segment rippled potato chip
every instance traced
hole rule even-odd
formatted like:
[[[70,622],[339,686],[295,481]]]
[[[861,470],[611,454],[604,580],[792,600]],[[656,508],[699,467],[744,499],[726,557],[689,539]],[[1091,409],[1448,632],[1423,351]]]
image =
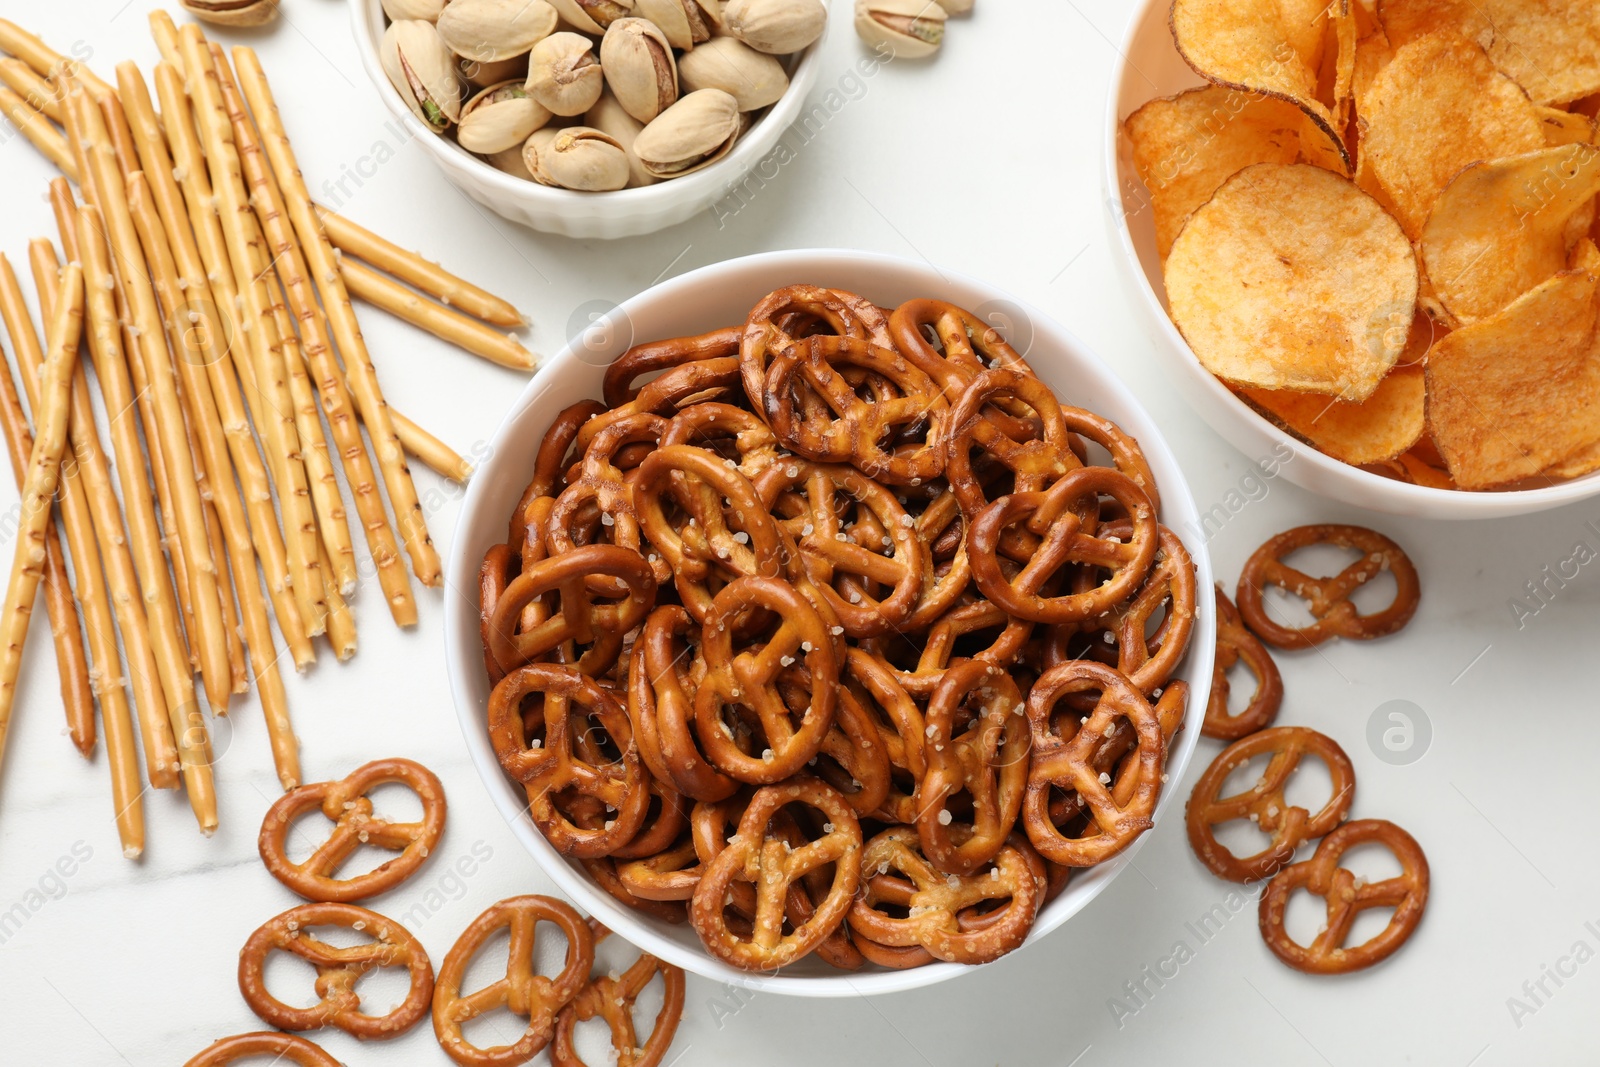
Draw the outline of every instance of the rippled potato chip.
[[[1348,402],[1324,395],[1289,391],[1240,388],[1240,397],[1275,424],[1331,457],[1359,466],[1392,459],[1411,449],[1425,431],[1425,377],[1420,367],[1397,367],[1389,373],[1365,401]]]
[[[1241,0],[1174,0],[1170,19],[1177,49],[1194,70],[1214,83],[1275,95],[1295,105],[1326,135],[1332,158],[1313,160],[1348,175],[1352,164],[1332,104],[1317,98],[1326,49],[1338,49],[1335,19],[1350,14],[1347,0]],[[1306,138],[1310,151],[1321,151],[1321,145],[1313,138]]]
[[[1441,30],[1452,31],[1479,43],[1499,70],[1517,82],[1539,104],[1564,104],[1600,91],[1600,5],[1593,0],[1382,0],[1379,14],[1390,39],[1398,44]]]
[[[1204,366],[1225,381],[1239,385],[1320,393],[1358,402],[1370,396],[1404,350],[1419,285],[1413,249],[1392,217],[1348,179],[1314,166],[1263,163],[1246,168],[1223,184],[1209,202],[1194,212],[1173,245],[1164,269],[1171,316]]]
[[[1467,166],[1440,195],[1419,242],[1423,263],[1438,299],[1458,323],[1470,323],[1494,314],[1529,289],[1567,267],[1571,218],[1589,208],[1600,187],[1600,147],[1582,142]]]
[[[1457,173],[1470,163],[1538,150],[1547,144],[1538,112],[1518,85],[1498,72],[1478,44],[1447,31],[1421,36],[1401,46],[1375,76],[1368,91],[1361,138],[1363,160],[1388,197],[1404,230],[1412,237],[1419,236],[1436,199]]]
[[[1292,163],[1299,157],[1301,113],[1295,106],[1279,98],[1211,84],[1170,97],[1152,100],[1128,116],[1124,124],[1131,143],[1133,164],[1150,192],[1159,254],[1165,258],[1176,235],[1193,210],[1208,200],[1222,182],[1246,166],[1262,162]]]
[[[1456,482],[1468,489],[1502,486],[1551,469],[1600,442],[1600,347],[1596,343],[1596,276],[1585,271],[1565,271],[1551,277],[1490,318],[1452,332],[1434,345],[1427,362],[1427,416],[1433,437]]]

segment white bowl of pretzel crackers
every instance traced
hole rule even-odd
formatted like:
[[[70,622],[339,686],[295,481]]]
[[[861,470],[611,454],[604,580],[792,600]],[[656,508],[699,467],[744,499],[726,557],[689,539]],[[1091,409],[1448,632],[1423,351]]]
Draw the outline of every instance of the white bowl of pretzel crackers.
[[[1365,508],[1429,518],[1470,519],[1534,512],[1600,494],[1600,342],[1594,329],[1600,264],[1594,208],[1600,185],[1600,66],[1594,55],[1600,8],[1525,0],[1445,5],[1426,0],[1343,0],[1253,7],[1247,16],[1223,0],[1147,0],[1133,17],[1109,93],[1104,171],[1114,244],[1156,348],[1196,412],[1235,446],[1307,489]]]
[[[1175,538],[1198,514],[1160,430],[1110,371],[1064,328],[977,281],[900,259],[847,251],[784,251],[713,265],[646,291],[544,367],[514,407],[468,492],[450,563],[446,650],[457,709],[473,758],[501,811],[542,868],[605,924],[659,957],[716,980],[803,996],[847,996],[927,986],[1011,951],[1057,927],[1111,883],[1171,800],[1196,741],[1183,712],[1209,690],[1214,637],[1207,555]],[[1009,308],[1022,351],[964,308]]]

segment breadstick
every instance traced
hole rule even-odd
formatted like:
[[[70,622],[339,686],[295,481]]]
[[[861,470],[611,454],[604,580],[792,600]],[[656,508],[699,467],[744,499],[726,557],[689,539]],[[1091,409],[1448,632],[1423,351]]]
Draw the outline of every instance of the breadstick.
[[[338,346],[343,353],[352,393],[361,409],[396,516],[399,531],[411,559],[413,572],[424,585],[433,586],[441,582],[440,559],[426,528],[425,517],[373,367],[327,238],[317,217],[260,63],[251,48],[236,47],[232,53],[240,69],[241,86],[262,134],[265,149],[284,195],[285,202]]]
[[[111,164],[112,147],[122,167],[138,167],[138,158],[116,97],[102,101],[103,118],[93,108],[81,129],[88,133],[84,146],[103,203],[98,205],[106,222],[117,274],[127,294],[139,352],[156,419],[153,427],[160,440],[174,506],[173,530],[186,558],[195,628],[189,634],[192,647],[198,652],[206,695],[217,713],[225,712],[230,695],[229,669],[222,627],[216,564],[207,541],[203,513],[177,391],[177,381],[158,305],[141,256],[141,245],[130,215],[125,171]]]
[[[20,96],[34,109],[42,113],[58,124],[63,122],[63,114],[57,93],[47,81],[20,60],[13,58],[0,59],[0,81]]]
[[[142,796],[131,715],[117,646],[117,617],[103,583],[109,582],[113,599],[124,594],[123,582],[133,585],[131,564],[122,541],[120,520],[103,453],[99,449],[85,376],[80,367],[74,374],[69,403],[69,441],[75,456],[64,462],[59,506],[68,535],[92,660],[91,675],[104,726],[115,821],[125,857],[133,858],[142,853],[145,837]],[[41,403],[39,384],[43,356],[9,266],[5,263],[5,314],[18,351],[18,362],[31,403]],[[127,641],[130,665],[137,669],[148,662],[148,643],[131,632]],[[9,405],[20,420],[21,410],[8,373],[0,378]],[[175,755],[168,741],[164,778],[176,784]],[[160,700],[152,668],[147,667],[145,680]],[[26,439],[27,422],[19,422]],[[101,537],[101,524],[107,524],[105,537]]]
[[[350,258],[340,258],[340,272],[350,293],[467,351],[502,366],[518,370],[534,370],[540,359],[510,335],[492,329],[465,315],[425,299],[415,292]]]
[[[166,173],[178,175],[203,270],[197,276],[185,271],[192,298],[216,309],[220,325],[229,326],[225,341],[227,349],[240,360],[241,377],[235,377],[232,358],[206,358],[206,368],[249,516],[251,534],[279,627],[298,671],[307,669],[315,655],[289,584],[289,565],[265,467],[246,413],[245,399],[258,411],[257,424],[266,424],[248,361],[249,338],[241,336],[233,318],[238,299],[220,222],[212,205],[211,189],[181,80],[165,62],[156,67],[157,88],[162,104],[162,121],[174,164]],[[137,138],[144,127],[137,92],[126,95]],[[175,219],[168,222],[170,244],[181,253],[183,224]]]
[[[301,352],[314,373],[354,501],[391,615],[400,626],[416,623],[416,606],[379,490],[377,478],[362,442],[312,288],[306,280],[306,268],[284,214],[276,185],[262,158],[255,136],[247,121],[235,124],[235,140],[242,166],[250,179],[257,209],[266,232],[269,247],[303,337]],[[223,82],[221,68],[210,65],[214,57],[207,53],[203,61],[219,76],[217,85],[226,100],[228,85]]]
[[[460,311],[495,325],[513,329],[526,324],[524,316],[510,303],[452,274],[413,251],[409,251],[368,230],[336,212],[318,206],[316,210],[334,247],[392,275]]]
[[[44,533],[44,595],[55,651],[61,692],[69,734],[75,746],[85,758],[91,758],[95,742],[94,694],[90,686],[90,666],[84,644],[77,607],[66,566],[66,552],[54,519],[46,525]],[[32,436],[8,365],[0,369],[0,417],[18,491],[22,491],[28,459],[32,450]],[[64,484],[60,504],[62,526],[66,525],[69,505],[75,506],[81,495],[68,493]],[[75,563],[82,583],[87,566]],[[29,373],[18,355],[19,369],[24,375]]]
[[[338,660],[345,661],[353,656],[357,648],[357,637],[354,619],[347,603],[339,592],[330,587],[328,594],[329,600],[329,609],[327,635]],[[323,565],[327,566],[325,557]]]
[[[41,39],[8,20],[0,18],[0,50],[20,59],[42,77],[51,77],[58,68],[64,68],[68,75],[77,79],[97,101],[112,94],[110,86],[96,76],[88,68],[48,47]]]
[[[471,478],[474,467],[442,441],[400,413],[390,410],[396,431],[406,450],[435,472],[460,484],[464,484]]]
[[[255,380],[263,405],[256,413],[267,417],[257,423],[272,448],[279,475],[278,490],[295,596],[308,637],[324,631],[326,607],[323,578],[316,557],[317,531],[292,404],[286,382],[282,346],[273,318],[266,280],[251,270],[251,248],[261,242],[260,230],[246,200],[232,128],[198,28],[189,23],[181,32],[191,98],[237,288],[243,294],[251,328],[244,331],[255,360]]]
[[[164,61],[181,75],[184,69],[176,24],[168,12],[160,8],[155,8],[149,13],[148,20],[153,38]],[[119,73],[119,84],[122,79]]]
[[[28,627],[38,585],[43,575],[43,540],[60,474],[60,461],[66,443],[70,387],[81,333],[84,299],[81,267],[74,262],[67,267],[61,285],[61,299],[48,331],[48,353],[40,381],[41,406],[36,417],[37,434],[24,479],[19,528],[0,621],[0,757],[3,753]]]
[[[58,170],[71,176],[76,176],[76,167],[65,139],[43,114],[8,88],[0,87],[0,111]]]
[[[223,618],[230,674],[230,689],[235,696],[249,692],[249,684],[241,621],[236,602],[230,566],[222,566],[218,573],[218,586]],[[201,478],[200,485],[208,534],[212,547],[213,558],[220,560],[227,558],[227,541],[222,527],[208,473]],[[185,393],[184,398],[186,413],[193,410]],[[199,445],[197,440],[194,445],[196,458],[200,459]],[[195,416],[189,414],[192,433]],[[223,472],[231,479],[231,468]],[[246,531],[245,544],[248,550],[248,535]],[[252,549],[249,557],[254,558]]]
[[[190,726],[197,719],[193,681],[179,658],[181,644],[171,589],[154,530],[154,509],[138,465],[143,462],[136,429],[127,416],[134,403],[128,376],[126,349],[108,343],[115,330],[108,326],[100,343],[105,360],[96,354],[96,369],[112,420],[112,434],[125,493],[128,512],[140,573],[158,665],[190,803],[205,834],[217,827],[214,782],[206,752],[208,746],[202,720],[198,731]],[[106,250],[104,243],[108,233],[121,245],[137,247],[136,235],[129,241],[131,225],[120,179],[105,151],[101,116],[75,78],[62,77],[71,124],[69,135],[77,134],[90,178],[89,186],[120,222],[108,222],[97,211],[80,214],[79,241],[87,257]],[[140,293],[137,283],[143,283],[142,300],[154,303],[140,263],[140,271],[127,271],[120,289],[130,305],[135,302],[126,292]],[[99,278],[114,280],[106,259],[98,264]]]
[[[84,486],[119,629],[122,634],[145,753],[148,779],[157,789],[177,786],[177,756],[163,693],[158,678],[138,580],[123,532],[122,517],[105,455],[99,447],[86,380],[82,374],[75,376],[69,430],[74,454]],[[19,369],[30,400],[37,407],[38,370],[45,360],[9,261],[0,253],[0,313],[17,348]],[[91,355],[96,352],[97,304],[109,304],[108,293],[91,283],[86,285]],[[86,279],[98,270],[92,257],[84,258]],[[106,724],[108,750],[112,744],[112,727]],[[95,636],[96,627],[90,630],[91,642]],[[102,701],[102,719],[107,707]]]

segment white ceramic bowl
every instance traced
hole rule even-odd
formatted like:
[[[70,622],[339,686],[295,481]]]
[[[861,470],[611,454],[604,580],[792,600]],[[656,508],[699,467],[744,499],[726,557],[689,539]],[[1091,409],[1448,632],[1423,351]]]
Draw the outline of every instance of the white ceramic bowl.
[[[1147,191],[1132,164],[1127,138],[1120,135],[1122,120],[1147,101],[1203,84],[1203,80],[1182,60],[1173,42],[1168,21],[1171,0],[1140,0],[1114,68],[1108,99],[1104,153],[1104,188],[1115,259],[1131,291],[1135,314],[1142,320],[1169,375],[1191,405],[1213,429],[1251,459],[1265,459],[1288,449],[1293,458],[1280,463],[1281,474],[1296,485],[1349,504],[1392,514],[1438,519],[1479,519],[1537,512],[1600,494],[1600,473],[1548,487],[1504,492],[1463,492],[1415,486],[1370,473],[1332,458],[1290,436],[1251,409],[1203,367],[1169,317]]]
[[[1008,332],[1040,375],[1065,399],[1110,417],[1140,441],[1161,488],[1164,522],[1181,532],[1199,528],[1196,506],[1170,448],[1130,391],[1074,335],[1039,312],[978,281],[907,260],[852,251],[782,251],[716,264],[661,284],[623,304],[580,348],[570,346],[539,369],[494,437],[490,456],[470,482],[452,545],[446,579],[454,593],[446,597],[446,655],[456,710],[473,760],[502,815],[536,861],[577,903],[638,947],[712,980],[787,994],[827,997],[880,993],[931,985],[971,969],[945,962],[907,971],[870,970],[847,975],[810,959],[769,978],[737,970],[708,955],[691,929],[654,920],[620,904],[593,883],[581,867],[557,854],[525,814],[526,795],[505,776],[490,745],[484,721],[490,686],[484,672],[477,605],[478,571],[486,550],[505,536],[506,523],[531,475],[534,453],[549,423],[561,409],[583,398],[599,398],[604,367],[633,342],[696,333],[743,320],[754,303],[773,289],[800,281],[849,289],[890,307],[913,297],[935,296],[1010,319]],[[1210,596],[1202,595],[1190,649],[1180,674],[1192,688],[1189,723],[1173,746],[1157,818],[1182,818],[1181,782],[1199,735],[1198,721],[1210,686],[1215,635]],[[1043,910],[1029,939],[1030,944],[1068,920],[1113,881],[1137,851],[1138,843],[1121,857],[1074,876],[1063,893]],[[1197,567],[1197,588],[1206,595],[1214,580],[1203,541],[1185,535]]]
[[[486,208],[510,220],[544,232],[576,238],[614,239],[650,233],[683,222],[710,208],[737,186],[777,145],[781,136],[800,115],[806,98],[818,78],[822,40],[815,42],[792,67],[790,88],[721,161],[695,173],[649,186],[604,193],[587,193],[549,187],[502,172],[464,150],[451,139],[437,135],[411,113],[381,67],[379,45],[387,22],[379,0],[350,0],[354,36],[363,66],[387,108],[441,168],[450,182]]]

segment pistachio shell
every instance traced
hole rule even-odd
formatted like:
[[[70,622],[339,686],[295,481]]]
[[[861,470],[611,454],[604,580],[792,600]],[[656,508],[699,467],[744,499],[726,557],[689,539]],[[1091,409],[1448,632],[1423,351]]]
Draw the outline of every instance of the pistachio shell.
[[[546,127],[534,132],[523,145],[521,152],[524,167],[534,181],[549,186],[557,186],[555,179],[544,170],[540,158],[540,153],[546,149],[560,131],[558,127]]]
[[[687,51],[708,40],[722,24],[722,14],[719,7],[720,0],[635,0],[635,14],[651,21],[660,28],[674,48]]]
[[[753,111],[776,102],[787,90],[790,81],[783,66],[775,57],[756,51],[734,37],[716,37],[678,60],[679,77],[683,90],[690,92],[706,89],[720,89],[736,98],[740,111]]]
[[[947,15],[958,16],[970,14],[974,7],[974,0],[936,0],[945,11]]]
[[[382,6],[385,13],[391,21],[406,19],[419,19],[432,22],[436,20],[449,0],[382,0]]]
[[[855,27],[859,36],[869,45],[885,47],[897,58],[922,58],[933,55],[942,43],[947,13],[935,0],[857,0],[855,11]]]
[[[597,129],[609,135],[621,144],[628,157],[630,173],[629,187],[647,186],[658,180],[645,169],[634,151],[634,142],[644,126],[625,111],[609,90],[602,94],[601,98],[583,117],[584,125]]]
[[[380,57],[386,73],[408,107],[419,119],[436,131],[443,131],[460,117],[460,84],[456,74],[454,58],[433,24],[422,20],[400,20],[390,24],[380,44]]]
[[[532,133],[546,125],[552,117],[551,112],[531,96],[519,81],[509,81],[481,91],[463,106],[456,139],[465,148],[475,153],[491,154],[522,145]]]
[[[807,48],[821,37],[827,23],[827,9],[821,0],[729,0],[723,12],[725,30],[757,51],[775,55],[787,55]]]
[[[544,0],[450,0],[435,24],[447,46],[458,55],[481,62],[494,62],[526,53],[539,41],[555,31],[558,20],[555,10]]]
[[[549,0],[564,21],[580,31],[598,35],[603,34],[608,26],[618,19],[633,15],[636,0]]]
[[[489,164],[504,173],[529,181],[535,180],[524,159],[522,144],[500,152],[489,154],[483,157]]]
[[[662,31],[653,22],[640,18],[617,19],[607,30],[601,44],[601,58],[606,81],[625,110],[638,121],[648,124],[678,99],[678,76],[672,48]]]
[[[552,138],[538,143],[536,154],[538,167],[534,171],[536,178],[550,177],[556,185],[569,189],[583,191],[611,191],[626,187],[630,177],[627,155],[620,143],[601,131],[587,127],[569,127],[558,130]]]
[[[479,88],[486,88],[511,80],[524,80],[527,73],[527,58],[525,54],[498,61],[483,61],[457,56],[457,70],[469,84]]]
[[[595,104],[604,86],[603,71],[594,53],[594,42],[584,35],[570,32],[558,32],[539,42],[529,54],[529,70],[526,86],[533,98],[556,115],[572,116],[581,114]]]
[[[703,168],[718,161],[730,151],[741,130],[741,116],[737,102],[730,94],[718,89],[705,89],[688,94],[646,126],[635,140],[634,149],[646,171],[658,178],[676,178]]]
[[[198,20],[218,25],[241,27],[252,27],[265,25],[277,17],[277,0],[180,0],[181,6]]]

